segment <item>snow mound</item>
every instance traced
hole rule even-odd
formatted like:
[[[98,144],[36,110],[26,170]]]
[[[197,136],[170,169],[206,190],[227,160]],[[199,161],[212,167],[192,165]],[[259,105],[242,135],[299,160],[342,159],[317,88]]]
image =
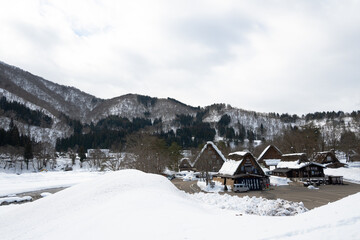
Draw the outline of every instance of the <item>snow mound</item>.
[[[36,201],[20,205],[6,206],[0,207],[0,240],[10,240],[25,239],[29,240],[58,239],[154,239],[215,239],[232,238],[238,235],[240,230],[243,238],[259,239],[359,239],[360,233],[360,209],[355,207],[360,200],[360,193],[323,207],[290,217],[278,217],[247,215],[240,215],[238,210],[221,209],[200,201],[194,201],[195,197],[178,190],[167,178],[159,175],[149,174],[134,170],[123,170],[117,172],[109,173],[87,182],[82,183]],[[250,201],[252,207],[247,210],[248,215],[257,208],[264,212],[269,205],[261,207],[261,200],[246,198],[242,201]],[[231,203],[236,198],[218,199],[214,197],[206,197],[217,203],[226,202],[228,207],[234,205],[240,206],[241,202]],[[285,202],[279,204],[285,206]]]
[[[243,197],[231,196],[227,194],[222,195],[214,194],[197,193],[192,195],[194,199],[198,200],[207,204],[215,206],[222,209],[233,210],[243,214],[257,215],[264,216],[291,216],[308,211],[304,206],[302,202],[298,203],[285,200],[282,199],[272,200],[265,199],[261,197],[249,197],[247,196]]]
[[[46,197],[52,195],[52,193],[48,192],[44,192],[39,195],[42,197]]]
[[[197,185],[202,191],[212,193],[216,193],[223,192],[224,190],[224,185],[216,181],[214,181],[214,186],[208,185],[207,186],[205,181],[197,181]]]
[[[125,170],[106,174],[93,180],[82,183],[36,201],[3,211],[0,207],[1,239],[95,239],[117,239],[124,234],[124,239],[140,239],[144,238],[157,239],[164,239],[168,232],[161,229],[172,229],[180,234],[183,230],[177,229],[190,215],[199,218],[208,214],[208,210],[190,200],[185,193],[180,191],[165,177],[153,174],[147,174],[134,170]],[[179,219],[173,219],[169,222],[169,217],[178,215]],[[141,225],[141,231],[138,230]]]

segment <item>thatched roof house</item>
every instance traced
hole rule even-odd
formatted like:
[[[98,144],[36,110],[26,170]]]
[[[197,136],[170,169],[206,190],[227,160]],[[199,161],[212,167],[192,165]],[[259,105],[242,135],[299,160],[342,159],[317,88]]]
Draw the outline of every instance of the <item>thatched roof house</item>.
[[[193,166],[195,167],[197,171],[204,172],[218,172],[223,164],[227,159],[225,157],[222,153],[213,142],[209,141],[204,146],[198,155],[194,162]]]
[[[281,161],[282,153],[277,147],[273,145],[268,145],[259,156],[257,160],[258,163],[263,166],[267,168],[274,167],[276,167],[279,162]]]
[[[336,156],[333,151],[326,151],[322,152],[318,152],[313,155],[312,159],[313,161],[324,165],[329,168],[336,168],[343,167],[346,165],[342,163],[341,163]]]
[[[218,181],[227,186],[233,186],[234,184],[241,183],[245,184],[251,190],[261,190],[269,186],[269,179],[264,172],[251,153],[247,152],[235,152],[228,155],[228,160],[224,162],[218,174],[216,174],[214,180]]]

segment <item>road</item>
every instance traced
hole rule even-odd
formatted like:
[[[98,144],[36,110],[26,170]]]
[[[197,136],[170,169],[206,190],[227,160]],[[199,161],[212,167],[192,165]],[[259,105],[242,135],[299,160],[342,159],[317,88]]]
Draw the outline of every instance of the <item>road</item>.
[[[226,194],[234,195],[239,197],[248,196],[262,197],[268,199],[283,199],[295,202],[303,202],[305,206],[309,209],[319,207],[338,200],[350,195],[360,192],[360,184],[345,182],[344,185],[322,185],[318,187],[320,189],[309,189],[300,185],[293,185],[273,187],[273,185],[269,190],[259,191],[251,191],[243,193],[226,192]],[[190,193],[200,192],[200,190],[197,186],[195,181],[182,181],[179,179],[172,180],[174,185],[185,192]]]
[[[178,189],[179,189],[184,191],[188,193],[196,193],[201,191],[201,190],[197,185],[197,181],[184,181],[181,179],[176,178],[171,181]]]

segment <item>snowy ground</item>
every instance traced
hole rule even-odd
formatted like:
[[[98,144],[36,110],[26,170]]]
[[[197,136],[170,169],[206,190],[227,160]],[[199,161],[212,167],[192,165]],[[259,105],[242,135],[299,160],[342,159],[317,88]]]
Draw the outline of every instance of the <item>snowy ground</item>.
[[[67,187],[96,178],[97,177],[104,174],[103,172],[74,171],[70,171],[66,172],[62,171],[56,171],[52,172],[48,172],[30,173],[24,173],[17,175],[18,174],[0,172],[0,196],[6,196],[11,194],[15,194],[32,191],[46,189],[50,188]]]
[[[310,211],[289,217],[275,217],[248,215],[238,209],[224,209],[216,204],[208,204],[201,200],[195,202],[194,197],[179,190],[164,177],[157,175],[147,174],[134,170],[126,170],[106,174],[93,180],[82,183],[36,201],[27,204],[0,207],[0,236],[1,240],[16,239],[40,240],[45,239],[180,239],[215,239],[232,238],[241,234],[242,238],[255,239],[360,239],[360,208],[355,207],[360,200],[360,193],[345,198],[341,200]],[[252,208],[254,209],[261,203],[254,203]],[[236,205],[244,203],[232,203],[228,205]]]

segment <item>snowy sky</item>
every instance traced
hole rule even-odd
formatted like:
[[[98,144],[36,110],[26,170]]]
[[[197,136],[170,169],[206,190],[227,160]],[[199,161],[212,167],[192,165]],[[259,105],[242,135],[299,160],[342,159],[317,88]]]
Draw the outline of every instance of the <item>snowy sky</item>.
[[[210,1],[163,1],[135,0],[129,1],[107,0],[25,0],[0,1],[0,61],[17,66],[56,83],[73,86],[101,98],[110,98],[129,93],[136,93],[158,97],[170,97],[194,106],[203,106],[215,103],[226,103],[235,107],[264,112],[295,113],[299,114],[317,111],[342,110],[347,112],[360,109],[360,1],[315,1],[311,0],[297,1],[275,0],[271,1]]]

